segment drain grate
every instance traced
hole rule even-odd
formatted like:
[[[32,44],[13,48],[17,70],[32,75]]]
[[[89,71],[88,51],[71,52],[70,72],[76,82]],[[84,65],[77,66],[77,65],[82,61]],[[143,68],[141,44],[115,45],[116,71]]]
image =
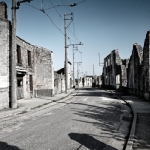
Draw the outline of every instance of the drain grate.
[[[127,121],[132,121],[132,117],[124,116],[123,115],[122,120]]]

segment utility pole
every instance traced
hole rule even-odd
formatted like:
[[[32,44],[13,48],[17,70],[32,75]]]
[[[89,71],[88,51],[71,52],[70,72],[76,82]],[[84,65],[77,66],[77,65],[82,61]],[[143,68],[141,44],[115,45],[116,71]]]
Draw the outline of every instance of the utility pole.
[[[94,71],[94,64],[93,66],[93,78],[95,74]]]
[[[65,93],[69,92],[67,91],[68,89],[68,57],[67,59],[68,55],[67,48],[68,48],[67,43],[67,35],[66,30],[67,28],[73,20],[72,16],[71,19],[66,19],[66,16],[69,15],[73,15],[73,13],[69,14],[64,14],[64,30],[65,44],[65,80],[66,78],[65,83]],[[66,25],[66,20],[71,20],[71,21],[67,27]]]
[[[83,63],[81,62],[74,62],[77,63],[77,79],[79,79],[79,64]]]
[[[14,109],[15,108],[17,108],[17,94],[16,85],[17,87],[16,82],[16,9],[19,9],[20,3],[29,2],[32,0],[28,0],[18,1],[17,4],[17,8],[16,5],[16,0],[12,0],[12,24],[11,39],[11,45],[10,52],[11,56],[10,61],[11,61],[10,65],[11,63],[10,68],[10,96],[11,98],[10,103],[10,107]]]
[[[10,58],[11,64],[10,68],[11,74],[11,78],[10,76],[11,82],[10,81],[11,86],[11,94],[10,107],[13,108],[17,108],[17,102],[16,87],[16,0],[12,0],[12,26],[11,41],[11,60]]]
[[[81,54],[83,53],[79,51],[77,46],[75,47],[74,45],[84,45],[80,42],[79,44],[70,44],[73,45],[73,83],[73,87],[75,87],[75,78],[74,71],[75,73],[74,66],[74,62],[75,56],[74,58],[75,52],[74,53],[75,50],[80,52]],[[82,61],[82,60],[81,59],[81,61]]]
[[[75,87],[75,80],[74,71],[75,73],[74,66],[74,58],[75,60],[74,54],[75,56],[74,50],[78,50],[78,49],[77,45],[75,48],[73,44],[73,87]]]

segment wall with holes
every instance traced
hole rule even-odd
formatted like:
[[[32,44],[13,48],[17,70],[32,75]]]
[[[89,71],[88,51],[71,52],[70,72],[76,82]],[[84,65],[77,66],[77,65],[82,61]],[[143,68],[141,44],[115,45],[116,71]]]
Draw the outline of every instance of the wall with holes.
[[[127,72],[128,64],[129,60],[127,59],[122,60],[119,55],[119,53],[117,49],[113,50],[104,60],[103,75],[102,80],[103,78],[103,87],[115,88],[116,89],[123,87],[126,87],[127,85]]]

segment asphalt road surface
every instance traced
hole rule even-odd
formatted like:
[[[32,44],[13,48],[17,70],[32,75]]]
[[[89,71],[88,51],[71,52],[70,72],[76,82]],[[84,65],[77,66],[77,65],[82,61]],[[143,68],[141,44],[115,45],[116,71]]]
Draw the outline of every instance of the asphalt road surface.
[[[122,116],[128,112],[126,107],[124,103],[115,95],[104,90],[93,88],[87,88],[83,89],[79,89],[76,93],[66,99],[53,103],[46,108],[16,115],[11,118],[1,121],[0,126],[0,150],[112,150],[123,149],[126,139],[128,133],[128,129],[129,123],[121,120]]]

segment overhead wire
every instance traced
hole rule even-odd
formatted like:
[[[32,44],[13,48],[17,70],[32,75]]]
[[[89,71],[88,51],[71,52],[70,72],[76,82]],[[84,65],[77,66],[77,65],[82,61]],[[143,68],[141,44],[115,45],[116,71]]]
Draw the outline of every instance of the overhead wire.
[[[26,3],[25,4],[37,10],[42,12],[49,18],[52,23],[61,33],[62,34],[64,35],[63,31],[56,25],[48,13],[45,12],[45,10],[48,10],[43,8],[43,2],[44,4],[43,0],[42,1],[42,9],[40,9],[30,4]],[[69,37],[67,36],[68,39],[71,45],[72,42],[70,41],[72,41],[76,42],[76,38],[79,42],[80,41],[76,36],[74,32],[73,34],[73,32],[68,26],[67,31],[69,31],[75,38],[75,40],[73,40]],[[54,6],[54,5],[51,1],[52,0],[49,0],[50,2],[53,6],[53,7],[50,8],[54,8],[58,14],[61,19],[63,20],[62,16],[60,14],[56,8],[56,6]],[[57,7],[60,6],[68,6],[69,9],[70,4],[69,6],[66,1],[66,0],[65,1],[67,5],[57,5]],[[70,11],[71,13],[71,10],[67,9]]]
[[[67,30],[75,37],[75,41],[76,43],[76,38],[80,43],[80,41],[75,34],[75,30],[74,29],[74,33],[70,28],[69,26]],[[65,0],[64,0],[66,4],[66,8],[68,8],[69,12],[69,13],[73,13],[72,12],[69,6],[71,5],[68,5],[67,1]],[[73,20],[73,29],[74,27],[74,18]]]
[[[50,20],[55,27],[64,35],[64,34],[60,28],[55,24],[50,16],[45,12],[43,8],[41,9],[38,8],[34,6],[27,3],[24,3],[27,5],[35,9],[44,13]]]
[[[75,4],[79,4],[85,2],[87,0],[84,0],[82,1]]]
[[[67,30],[75,37],[75,39],[78,39],[79,42],[81,41],[76,36],[71,30],[69,27],[70,23],[67,28]],[[61,19],[63,20],[62,16],[61,15],[59,12],[56,8],[54,8],[58,14]],[[54,5],[51,0],[48,1],[54,6]],[[65,0],[66,4],[67,4],[66,0]],[[77,41],[75,40],[75,42]],[[68,6],[68,5],[65,5]],[[71,12],[71,10],[70,11]],[[71,22],[70,22],[71,23]],[[69,39],[68,40],[69,40]]]

